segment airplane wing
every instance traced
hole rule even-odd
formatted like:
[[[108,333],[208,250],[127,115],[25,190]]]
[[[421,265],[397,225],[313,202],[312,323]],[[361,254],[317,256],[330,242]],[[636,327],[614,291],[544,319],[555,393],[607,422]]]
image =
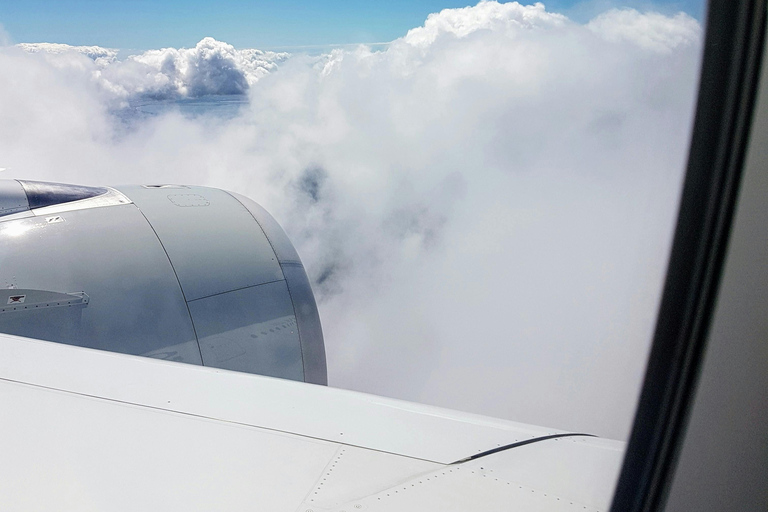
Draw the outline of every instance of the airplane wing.
[[[110,188],[0,179],[0,280],[8,286],[0,292],[0,499],[0,511],[67,510],[219,510],[298,511],[413,510],[606,510],[623,455],[622,443],[326,387],[324,343],[314,297],[298,254],[276,221],[257,204],[242,196],[215,189],[177,185],[151,185]]]
[[[62,510],[201,510],[314,511],[546,511],[607,510],[625,449],[622,443],[301,382],[85,348],[3,334],[0,338],[0,509],[7,511]]]

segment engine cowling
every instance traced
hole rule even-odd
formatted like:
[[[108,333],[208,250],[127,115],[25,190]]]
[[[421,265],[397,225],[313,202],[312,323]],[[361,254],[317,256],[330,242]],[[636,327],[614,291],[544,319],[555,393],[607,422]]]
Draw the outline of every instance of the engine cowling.
[[[0,332],[81,346],[322,384],[328,383],[321,324],[312,290],[301,260],[284,231],[267,211],[245,196],[213,188],[178,185],[138,185],[110,187],[91,187],[17,180],[0,181]]]

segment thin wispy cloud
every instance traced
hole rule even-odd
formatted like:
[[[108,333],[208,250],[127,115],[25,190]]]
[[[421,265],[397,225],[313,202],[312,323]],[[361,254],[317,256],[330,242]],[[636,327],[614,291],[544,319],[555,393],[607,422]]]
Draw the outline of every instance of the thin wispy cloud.
[[[124,59],[100,57],[77,50],[56,53],[11,47],[0,51],[0,119],[0,165],[12,167],[13,177],[92,184],[170,182],[204,184],[242,192],[264,205],[286,227],[313,279],[325,332],[331,385],[448,406],[532,423],[623,438],[628,432],[643,371],[664,273],[686,153],[701,42],[701,27],[691,17],[613,9],[582,25],[543,7],[481,2],[473,7],[441,11],[382,49],[362,45],[313,56],[238,49],[207,37],[194,48],[150,51]],[[184,98],[233,93],[248,94],[249,101],[235,117],[189,116],[173,110],[125,124],[125,107],[138,98]]]
[[[2,47],[7,46],[11,44],[11,38],[9,34],[5,29],[1,23],[0,26],[0,47]]]

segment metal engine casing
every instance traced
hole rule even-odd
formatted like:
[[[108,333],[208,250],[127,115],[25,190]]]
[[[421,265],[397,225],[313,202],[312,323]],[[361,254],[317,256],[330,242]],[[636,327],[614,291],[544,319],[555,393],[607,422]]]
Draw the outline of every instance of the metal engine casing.
[[[266,210],[245,196],[213,188],[178,185],[138,185],[111,187],[91,187],[16,180],[0,180],[0,332],[93,348],[321,384],[328,383],[324,344],[318,311],[307,275],[296,251],[284,231]]]

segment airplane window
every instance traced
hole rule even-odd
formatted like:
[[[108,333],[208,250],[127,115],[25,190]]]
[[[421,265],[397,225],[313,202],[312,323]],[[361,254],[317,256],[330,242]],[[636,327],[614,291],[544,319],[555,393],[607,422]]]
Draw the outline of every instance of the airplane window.
[[[66,314],[51,309],[35,333],[69,343],[88,338],[87,346],[239,370],[319,383],[325,367],[308,370],[300,359],[324,342],[328,385],[612,439],[628,439],[646,362],[668,259],[690,136],[703,40],[704,1],[503,3],[485,0],[472,5],[448,0],[390,5],[296,2],[296,9],[237,6],[238,19],[197,2],[201,17],[177,19],[170,4],[152,15],[114,1],[89,9],[77,1],[35,10],[37,2],[0,6],[0,179],[77,184],[84,193],[114,186],[113,201],[129,201],[142,211],[107,211],[87,223],[82,212],[36,220],[10,199],[7,217],[38,234],[44,222],[65,233],[32,257],[6,255],[40,246],[37,239],[4,245],[0,255],[19,267],[0,266],[0,284],[6,289],[88,294],[89,302]],[[121,315],[106,314],[107,328],[94,321],[101,293],[114,293]],[[81,267],[63,271],[47,268],[52,256]],[[238,319],[255,311],[256,319],[244,326]],[[244,290],[268,285],[270,294]],[[201,192],[200,185],[232,192]],[[11,332],[24,333],[18,318]]]

